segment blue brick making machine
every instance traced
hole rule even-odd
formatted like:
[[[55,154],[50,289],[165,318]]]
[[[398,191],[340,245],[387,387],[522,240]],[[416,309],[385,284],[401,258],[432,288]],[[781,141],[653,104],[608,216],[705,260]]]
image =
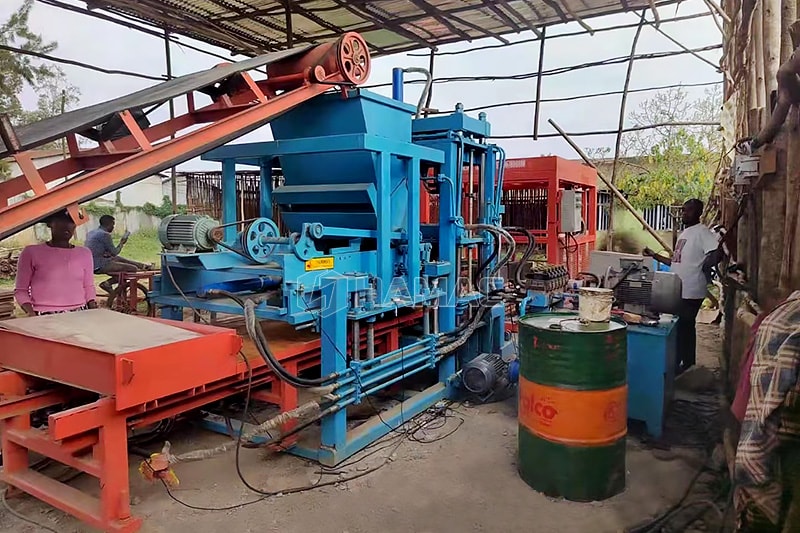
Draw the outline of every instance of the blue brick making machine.
[[[165,251],[151,301],[161,307],[163,318],[182,320],[185,309],[244,316],[248,333],[271,371],[290,386],[324,392],[319,446],[294,445],[289,451],[330,465],[338,463],[442,399],[457,397],[463,367],[479,356],[467,373],[468,390],[490,395],[495,382],[508,383],[508,362],[500,356],[510,348],[505,338],[504,282],[496,273],[509,258],[514,239],[501,227],[503,150],[487,141],[491,129],[483,114],[477,119],[466,115],[460,106],[451,114],[420,119],[417,107],[364,90],[321,95],[270,121],[275,141],[226,145],[207,152],[202,159],[222,163],[222,221],[189,214],[166,218],[159,232]],[[260,321],[282,322],[300,329],[308,327],[320,333],[319,371],[312,377],[298,377],[283,365]],[[423,372],[430,375],[430,384],[375,420],[348,431],[347,407],[367,401],[370,395]],[[237,222],[235,174],[238,165],[262,169],[260,218]],[[438,221],[421,225],[421,187],[439,199]],[[376,331],[381,323],[404,320],[388,341],[376,347]],[[280,235],[272,205],[277,205],[288,234]],[[283,183],[273,189],[271,175],[275,166],[282,170]],[[461,177],[466,168],[472,190],[467,193]],[[395,96],[402,92],[396,81]]]

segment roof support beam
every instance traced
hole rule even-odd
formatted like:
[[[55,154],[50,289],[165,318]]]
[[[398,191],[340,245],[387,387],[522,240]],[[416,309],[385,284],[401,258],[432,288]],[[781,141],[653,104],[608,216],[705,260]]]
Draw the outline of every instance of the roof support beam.
[[[135,13],[135,18],[140,18],[167,29],[174,33],[184,33],[188,35],[205,35],[210,39],[217,39],[222,43],[226,43],[229,49],[236,49],[237,53],[246,53],[257,55],[266,51],[274,51],[275,44],[266,40],[258,40],[240,31],[222,26],[207,18],[208,12],[204,15],[180,10],[157,0],[140,0],[133,2],[126,0],[104,0],[103,9],[110,12],[118,12],[129,15]],[[202,32],[195,29],[198,25],[202,27]]]
[[[692,50],[682,43],[668,34],[662,29],[660,28],[658,24],[654,22],[646,21],[643,13],[640,18],[647,24],[654,28],[655,30],[674,44],[693,56],[712,67],[715,71],[720,72],[720,67],[698,53]]]
[[[525,5],[532,11],[538,20],[540,20],[543,18],[542,14],[534,3],[530,0],[522,0]]]
[[[564,3],[563,6],[564,8],[569,14],[572,19],[577,22],[593,36],[594,34],[594,29],[585,22],[584,22],[580,16],[571,9],[567,3]]]
[[[520,26],[501,10],[499,9],[494,0],[483,0],[484,6],[497,15],[504,23],[517,32],[521,31]]]
[[[527,19],[515,9],[505,0],[498,0],[498,3],[502,6],[508,11],[531,31],[538,37],[541,39],[543,38],[543,32],[536,27],[531,21]]]
[[[550,7],[561,20],[566,23],[570,21],[569,20],[565,12],[561,8],[560,3],[553,0],[543,0],[546,5]]]
[[[295,42],[310,42],[307,40],[293,34],[291,28],[291,20],[288,19],[286,29],[279,24],[265,19],[261,17],[249,17],[249,19],[258,24],[279,33],[285,33],[287,39],[288,47],[291,48]],[[224,9],[227,9],[241,15],[245,14],[245,11],[229,2],[225,0],[208,0],[212,3]]]
[[[401,24],[398,24],[396,18],[394,21],[382,20],[376,17],[364,9],[357,9],[350,4],[350,2],[341,0],[332,0],[338,5],[357,16],[368,19],[375,24],[386,28],[412,41],[425,48],[434,48],[434,45],[426,41],[418,35],[402,27]]]
[[[442,11],[423,0],[410,0],[413,4],[428,15],[432,17],[444,26],[451,32],[470,42],[472,39],[469,35],[462,30],[458,28],[450,22]]]
[[[286,38],[287,36],[287,47],[290,48],[293,46],[293,39],[292,18],[291,5],[289,0],[284,0],[285,12]]]
[[[480,38],[487,36],[496,39],[505,45],[511,42],[497,34],[470,22],[451,13],[455,10],[450,10],[445,12],[448,17],[456,22],[481,34]]]

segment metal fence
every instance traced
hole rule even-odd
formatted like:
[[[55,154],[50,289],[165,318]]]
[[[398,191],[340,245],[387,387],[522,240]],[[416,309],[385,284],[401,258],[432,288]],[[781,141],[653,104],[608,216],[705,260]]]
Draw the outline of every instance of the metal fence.
[[[673,219],[670,213],[670,206],[660,205],[643,210],[642,215],[646,222],[652,226],[657,231],[671,231],[673,228]],[[597,231],[608,231],[609,221],[609,207],[611,199],[611,193],[606,191],[598,191],[597,214]]]
[[[194,172],[185,174],[186,184],[187,209],[190,213],[207,215],[217,220],[222,220],[222,193],[221,184],[222,176],[220,171]],[[237,214],[237,220],[247,220],[259,217],[260,211],[260,171],[237,171],[236,176]],[[282,234],[286,234],[277,205],[273,204],[273,218],[279,226]],[[281,184],[283,179],[281,175],[273,175],[273,189]]]
[[[217,220],[221,220],[221,172],[203,172],[185,173],[186,184],[187,206],[190,213],[207,215]],[[507,217],[511,216],[517,225],[522,225],[526,227],[546,229],[546,189],[543,196],[539,196],[529,191],[506,191],[504,195]],[[237,220],[245,220],[259,217],[260,195],[260,176],[258,171],[237,171]],[[643,218],[657,231],[671,231],[673,224],[669,206],[660,205],[643,210]],[[606,191],[598,191],[597,200],[597,231],[607,231],[609,223],[609,207],[612,194]],[[274,204],[273,209],[274,217],[284,235],[285,233],[278,209]],[[274,186],[278,186],[283,179],[280,175],[273,176]]]

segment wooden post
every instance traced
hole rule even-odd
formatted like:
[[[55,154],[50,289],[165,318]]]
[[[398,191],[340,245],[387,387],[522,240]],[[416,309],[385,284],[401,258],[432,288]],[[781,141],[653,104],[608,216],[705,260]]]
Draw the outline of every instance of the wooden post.
[[[538,70],[536,82],[536,100],[534,113],[533,134],[533,139],[538,141],[539,131],[539,127],[541,107],[543,73],[544,59],[546,40],[546,27],[541,28],[540,46],[538,64]]]
[[[797,18],[798,5],[797,0],[783,0],[781,14],[781,48],[780,62],[783,63],[789,59],[794,49],[790,33],[790,28]]]
[[[781,52],[781,13],[782,11],[781,0],[762,0],[763,20],[763,44],[766,98],[767,115],[771,107],[772,93],[777,90],[777,81],[776,76],[780,62]]]
[[[594,165],[586,154],[564,130],[550,118],[548,121],[555,130],[559,133],[584,161],[586,165],[595,169],[599,178],[607,185],[611,193],[616,196],[626,209],[642,224],[642,228],[646,230],[663,248],[667,256],[671,256],[673,250],[658,233],[635,209],[625,197],[601,171]]]
[[[800,232],[797,228],[800,223],[800,111],[795,105],[790,112],[784,127],[787,135],[787,162],[785,188],[786,206],[784,229],[783,254],[779,285],[782,293],[786,294],[794,290],[800,289]],[[783,18],[782,22],[783,34],[782,57],[786,49],[792,50],[800,42],[793,42],[789,29],[800,16],[800,3],[796,0],[783,0]]]
[[[755,239],[758,251],[757,290],[759,302],[769,308],[784,296],[780,294],[779,285],[784,244],[784,229],[786,209],[786,154],[787,136],[784,129],[775,139],[769,149],[775,153],[776,160],[775,173],[763,179],[763,186],[756,194],[756,204],[759,208],[758,212]],[[762,22],[762,37],[764,64],[765,109],[761,114],[763,126],[772,111],[773,94],[777,91],[777,74],[781,52],[781,0],[761,0]]]
[[[752,41],[751,55],[755,58],[756,90],[756,108],[759,112],[757,127],[759,130],[764,124],[764,119],[763,112],[759,111],[767,106],[767,102],[765,74],[764,39],[763,32],[764,28],[763,21],[763,2],[759,2],[754,11],[752,25]]]

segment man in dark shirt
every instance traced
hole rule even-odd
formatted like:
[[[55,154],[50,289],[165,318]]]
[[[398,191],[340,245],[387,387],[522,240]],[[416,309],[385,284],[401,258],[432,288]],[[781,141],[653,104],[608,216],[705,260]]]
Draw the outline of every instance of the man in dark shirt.
[[[94,263],[94,273],[111,275],[123,272],[133,272],[150,269],[152,266],[118,256],[127,241],[127,235],[122,237],[118,245],[114,245],[112,235],[115,225],[115,218],[109,215],[103,215],[100,219],[100,227],[89,232],[84,245],[91,250]],[[108,288],[103,284],[109,284],[107,280],[99,285],[108,292]]]

